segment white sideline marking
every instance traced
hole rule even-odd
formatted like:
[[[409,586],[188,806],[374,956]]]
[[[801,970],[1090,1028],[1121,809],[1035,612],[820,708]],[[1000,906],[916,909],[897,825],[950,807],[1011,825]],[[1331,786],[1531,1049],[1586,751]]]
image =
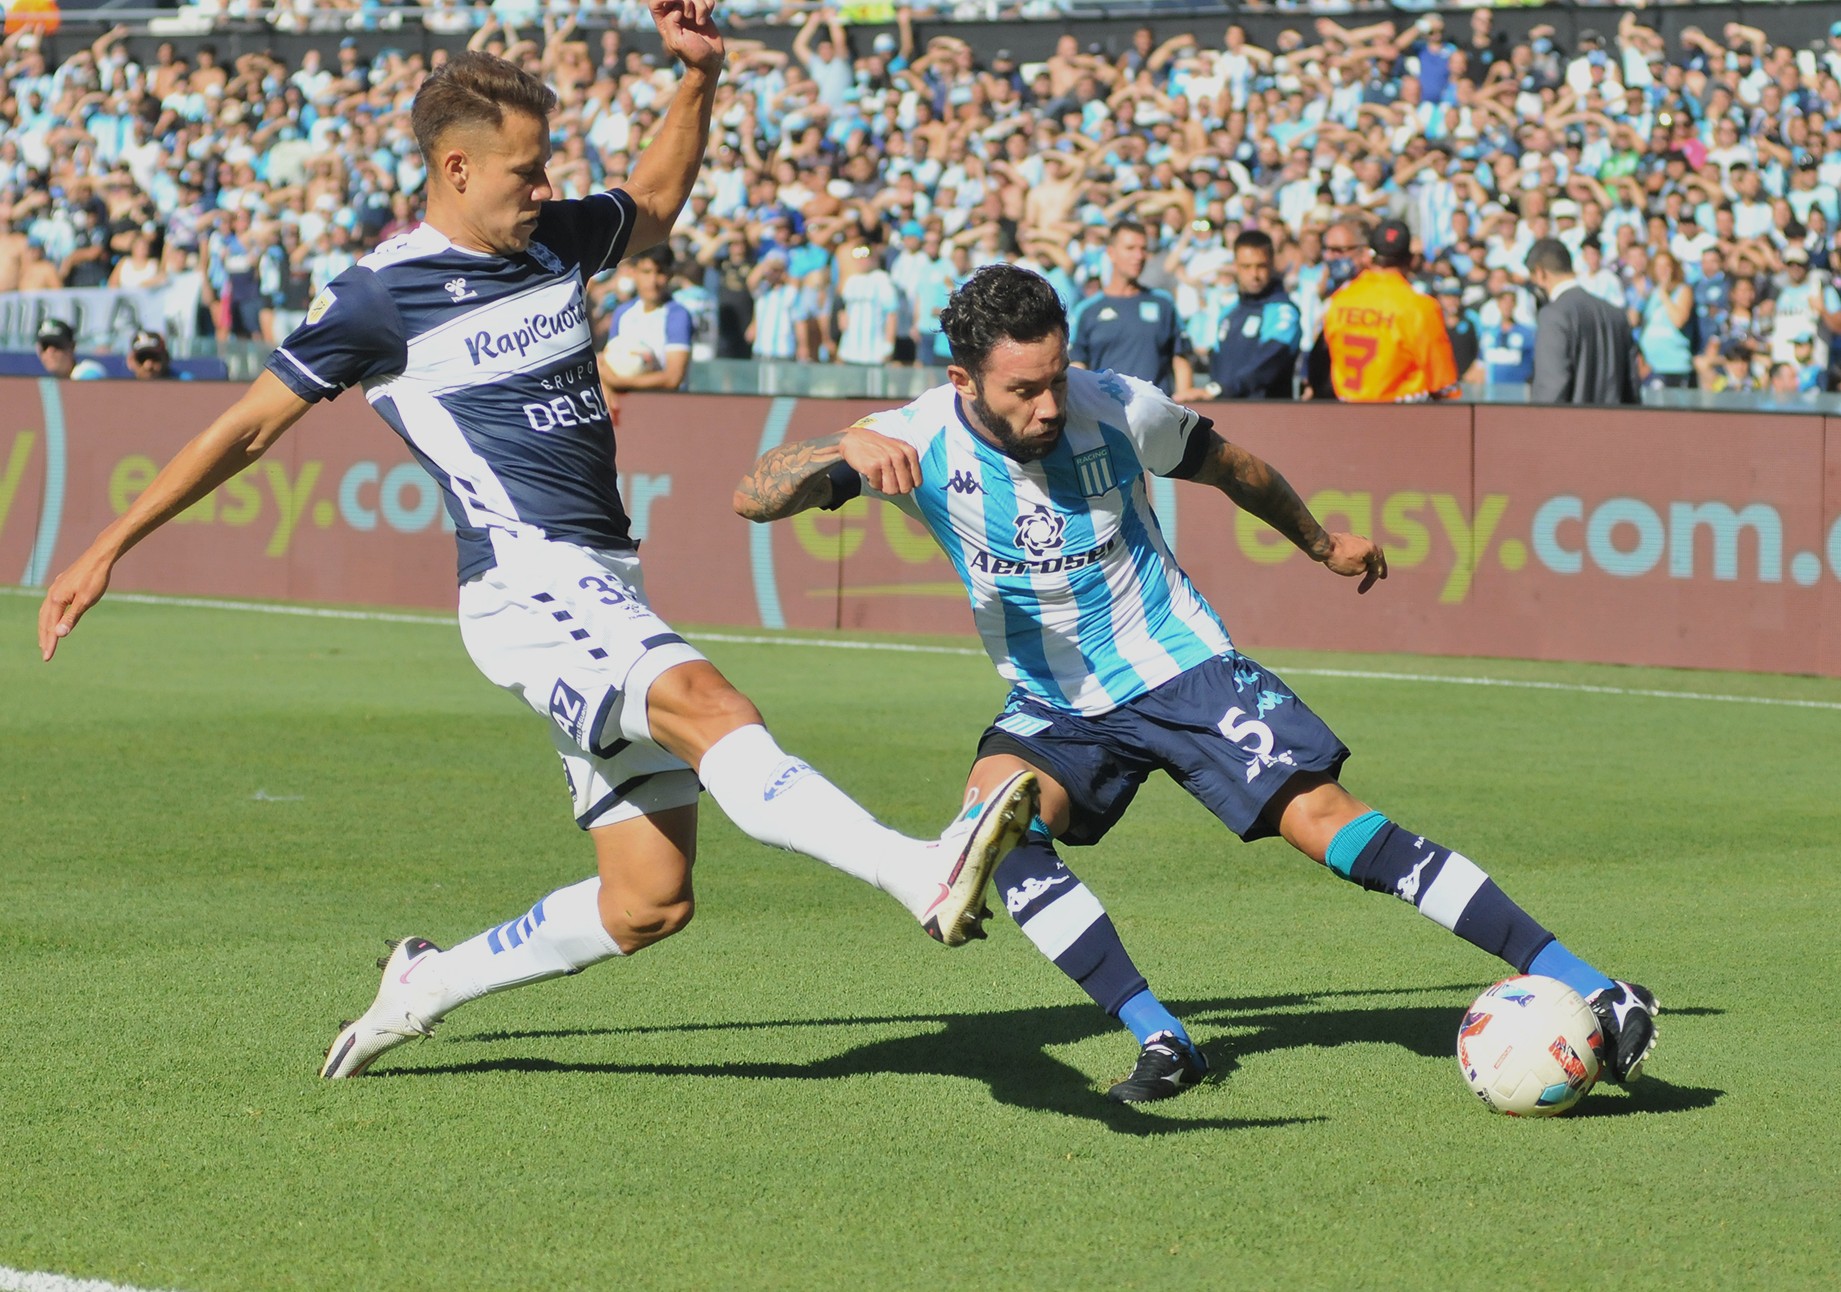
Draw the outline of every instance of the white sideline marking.
[[[1745,704],[1841,712],[1841,701],[1832,701],[1711,693],[1493,677],[1307,667],[1284,668],[1284,675],[1551,691],[1565,693]],[[108,601],[367,622],[452,625],[453,617],[129,593],[109,593]],[[921,644],[703,632],[694,634],[697,640],[733,644],[769,645],[986,658],[982,649]],[[7,587],[0,590],[9,595],[41,598],[42,589]]]
[[[149,1290],[100,1280],[84,1279],[44,1272],[23,1271],[0,1265],[0,1292],[149,1292]]]

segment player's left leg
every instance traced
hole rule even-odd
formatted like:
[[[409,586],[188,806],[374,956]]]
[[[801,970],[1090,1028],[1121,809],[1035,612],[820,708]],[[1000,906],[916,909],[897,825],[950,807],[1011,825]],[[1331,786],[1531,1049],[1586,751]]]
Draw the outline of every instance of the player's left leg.
[[[404,938],[379,965],[384,974],[376,999],[364,1015],[342,1028],[328,1053],[321,1075],[332,1079],[359,1076],[383,1053],[416,1037],[427,1036],[453,1010],[482,996],[571,974],[612,957],[633,954],[685,927],[693,912],[691,870],[695,853],[697,809],[694,802],[646,814],[638,803],[617,819],[593,828],[598,875],[547,894],[522,915],[493,926],[445,951],[423,937]]]
[[[1589,1002],[1605,1028],[1607,1074],[1615,1081],[1635,1080],[1655,1040],[1655,997],[1643,987],[1614,980],[1568,950],[1557,938],[1504,893],[1469,857],[1400,827],[1353,796],[1325,771],[1296,773],[1266,806],[1264,817],[1293,846],[1346,879],[1371,891],[1391,893],[1412,904],[1425,916],[1524,973],[1542,974],[1568,984]]]

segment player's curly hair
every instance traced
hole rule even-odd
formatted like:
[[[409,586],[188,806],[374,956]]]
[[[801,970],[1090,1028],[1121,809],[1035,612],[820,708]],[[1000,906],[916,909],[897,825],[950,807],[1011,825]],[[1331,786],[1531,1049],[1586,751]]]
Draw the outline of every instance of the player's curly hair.
[[[557,106],[557,95],[541,80],[508,61],[482,51],[464,51],[453,55],[428,75],[416,93],[411,110],[411,127],[426,164],[431,171],[437,166],[436,147],[442,137],[454,127],[477,123],[500,127],[507,111],[522,112],[545,122]]]
[[[1039,274],[1018,266],[999,263],[980,268],[954,292],[940,316],[941,329],[949,341],[953,362],[978,378],[992,349],[1002,341],[1035,342],[1057,333],[1065,340],[1068,333],[1068,316],[1052,286]]]

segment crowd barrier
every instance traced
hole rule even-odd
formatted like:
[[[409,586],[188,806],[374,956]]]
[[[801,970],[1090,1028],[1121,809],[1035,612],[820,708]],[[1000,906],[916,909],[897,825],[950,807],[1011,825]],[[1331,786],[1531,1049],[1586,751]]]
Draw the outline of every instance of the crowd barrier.
[[[1327,524],[1372,534],[1386,546],[1392,577],[1368,596],[1315,567],[1273,532],[1204,487],[1158,480],[1154,496],[1182,564],[1243,645],[1470,655],[1841,675],[1841,419],[1812,415],[1483,406],[1388,407],[1258,404],[1205,408],[1227,435],[1277,464]],[[850,400],[635,394],[624,398],[619,465],[655,604],[668,619],[714,625],[970,634],[970,613],[950,566],[919,527],[886,503],[867,499],[772,526],[753,526],[731,513],[732,487],[764,446],[837,430],[880,404]],[[452,608],[455,554],[437,489],[361,399],[350,395],[310,413],[268,456],[123,561],[115,588],[177,594]],[[120,384],[0,380],[0,577],[41,584],[144,488],[157,466],[226,406],[223,386],[136,386],[127,418]]]

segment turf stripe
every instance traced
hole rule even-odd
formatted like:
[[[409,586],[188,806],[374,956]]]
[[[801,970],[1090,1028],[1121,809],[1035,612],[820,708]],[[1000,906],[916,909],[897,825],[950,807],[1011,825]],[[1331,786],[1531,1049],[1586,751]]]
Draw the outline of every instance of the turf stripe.
[[[45,1272],[26,1271],[0,1266],[0,1292],[148,1292],[148,1290],[101,1280],[83,1279]]]
[[[1488,687],[1642,698],[1747,704],[1841,712],[1841,701],[1833,701],[1711,693],[1494,677],[1289,666],[1282,671],[1287,676],[1311,676],[1342,679]],[[450,616],[357,610],[270,603],[110,592],[106,599],[113,602],[271,614],[367,622],[450,625],[456,621]],[[701,632],[694,633],[695,640],[728,644],[769,645],[984,658],[986,652],[976,648],[895,642]],[[0,594],[42,598],[41,589],[12,587],[0,588]]]

